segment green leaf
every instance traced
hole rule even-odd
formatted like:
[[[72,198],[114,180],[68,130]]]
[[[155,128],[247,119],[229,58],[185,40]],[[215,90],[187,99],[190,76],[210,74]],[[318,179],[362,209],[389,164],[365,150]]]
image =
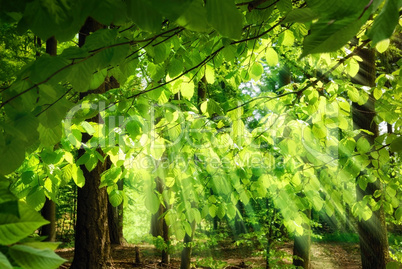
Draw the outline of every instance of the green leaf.
[[[89,157],[88,161],[84,164],[86,168],[89,172],[93,170],[97,166],[98,162],[98,160],[97,156],[93,153],[92,152],[89,156]]]
[[[109,195],[109,200],[112,206],[116,207],[120,205],[123,201],[124,197],[122,193],[122,191],[113,189],[115,190],[112,190]]]
[[[154,214],[158,211],[160,203],[160,202],[156,194],[151,192],[145,197],[145,205],[147,209],[152,213],[150,214]]]
[[[152,57],[153,58],[153,62],[154,64],[158,64],[164,62],[168,56],[170,51],[170,43],[162,42],[155,46],[147,46],[145,49],[148,55]]]
[[[81,188],[85,185],[85,178],[83,174],[83,172],[80,167],[76,166],[78,165],[73,164],[72,167],[72,177],[76,185]]]
[[[357,19],[353,17],[349,17],[345,16],[344,18],[335,20],[320,20],[311,26],[311,34],[306,37],[303,43],[303,52],[301,58],[309,54],[318,53],[330,52],[338,50],[355,36],[370,15],[370,11],[368,9],[361,18]]]
[[[322,208],[324,204],[324,202],[318,194],[312,197],[312,202],[315,210],[320,211]]]
[[[390,43],[390,39],[385,39],[383,40],[378,42],[375,46],[376,50],[380,53],[381,53],[385,52],[388,48]]]
[[[347,74],[351,77],[355,77],[358,73],[359,71],[359,64],[354,58],[350,58],[345,64],[346,64],[346,70]]]
[[[164,138],[159,137],[155,139],[154,140],[150,145],[151,147],[150,152],[153,158],[157,160],[159,160],[162,158],[163,154],[165,151],[166,150]]]
[[[195,0],[197,1],[192,1],[192,2],[185,12],[176,20],[177,21],[175,22],[189,30],[200,32],[205,32],[210,28],[208,23],[207,16],[207,12],[203,4],[203,0]]]
[[[392,262],[388,262],[386,266],[386,269],[400,269],[401,263],[394,261],[390,261]]]
[[[48,2],[40,1],[32,1],[26,5],[24,14],[18,26],[22,28],[28,27],[38,36],[43,40],[46,40],[52,36],[54,36],[60,41],[66,41],[71,40],[78,31],[81,26],[74,22],[71,10],[75,6],[71,2],[63,1],[52,1]]]
[[[93,135],[95,133],[95,129],[94,128],[89,122],[85,121],[82,121],[84,122],[80,122],[82,123],[80,124],[89,135]]]
[[[175,58],[176,59],[171,60],[168,66],[167,70],[170,77],[171,78],[173,78],[177,76],[182,72],[184,67],[183,65],[183,61]]]
[[[187,235],[192,236],[192,229],[190,224],[186,221],[184,221],[183,224],[184,227],[187,234]]]
[[[286,138],[280,142],[278,146],[280,147],[284,154],[287,154],[293,156],[296,154],[297,150],[297,145],[292,139]]]
[[[398,0],[387,0],[385,4],[380,13],[374,21],[373,25],[370,29],[367,34],[372,41],[374,47],[378,42],[383,40],[388,39],[392,34],[395,28],[398,23],[399,17],[399,10],[402,5],[402,2]]]
[[[133,0],[131,1],[127,1],[127,12],[129,16],[138,26],[146,31],[151,32],[158,32],[161,30],[163,18],[157,9],[153,6],[151,2],[146,0]]]
[[[232,133],[233,137],[242,138],[244,136],[245,130],[245,126],[242,120],[240,118],[239,120],[235,120],[233,123],[232,129]],[[239,139],[236,140],[239,141]]]
[[[381,98],[382,94],[382,90],[378,88],[374,88],[373,93],[374,98],[377,100],[379,100]]]
[[[281,45],[286,46],[292,46],[294,43],[294,37],[293,32],[289,30],[284,30],[286,31],[282,34],[281,35],[282,41]]]
[[[236,207],[232,204],[227,204],[227,211],[226,213],[229,219],[234,219],[236,215]]]
[[[91,153],[89,152],[85,152],[76,162],[75,164],[78,166],[85,164],[90,158]]]
[[[209,213],[211,217],[215,217],[216,216],[217,208],[215,204],[213,204],[209,206]]]
[[[347,89],[347,93],[350,100],[353,102],[357,103],[360,99],[360,95],[358,90],[354,87],[348,87]]]
[[[132,139],[136,139],[141,133],[142,135],[142,126],[138,119],[136,118],[132,117],[134,118],[130,118],[128,122],[127,122],[125,126],[127,131]]]
[[[271,47],[268,47],[266,51],[265,56],[267,63],[270,66],[276,66],[278,63],[278,55],[276,51]]]
[[[122,173],[121,167],[114,167],[110,168],[106,171],[102,173],[101,178],[101,182],[100,187],[109,186],[111,186],[117,183],[117,182],[120,178]]]
[[[209,84],[213,84],[215,81],[215,72],[213,67],[209,65],[206,65],[205,68],[205,78]]]
[[[193,219],[197,222],[195,223],[200,223],[202,220],[201,215],[198,209],[196,208],[192,208],[191,211],[192,216],[193,214]]]
[[[20,217],[19,214],[18,201],[16,200],[11,200],[13,201],[8,201],[0,203],[0,212],[3,214],[10,214],[15,216],[19,218]]]
[[[402,136],[401,136],[399,137],[398,137],[391,142],[390,147],[390,151],[393,152],[398,152],[402,151]]]
[[[398,207],[398,208],[395,212],[395,218],[398,222],[402,221],[402,207]]]
[[[183,81],[181,85],[181,87],[180,91],[183,97],[189,100],[193,97],[194,93],[194,82],[192,81]]]
[[[282,23],[298,22],[302,23],[307,22],[309,22],[317,18],[318,16],[312,9],[308,8],[304,8],[300,9],[296,9],[292,10],[287,14],[285,19]]]
[[[99,88],[105,80],[105,78],[107,75],[107,71],[106,69],[102,69],[102,70],[96,72],[92,75],[90,80],[89,81],[89,90],[93,90]]]
[[[252,78],[256,81],[258,81],[263,73],[264,71],[263,67],[260,63],[256,62],[252,65],[250,72],[251,78]]]
[[[370,151],[371,146],[368,140],[364,137],[360,137],[357,142],[356,147],[356,148],[358,152],[364,154]]]
[[[18,168],[23,162],[25,158],[25,143],[17,137],[9,138],[5,141],[0,141],[0,143],[4,143],[0,151],[0,174],[6,175],[12,172]]]
[[[13,267],[10,263],[6,256],[1,252],[0,253],[0,267],[4,269],[13,269]]]
[[[321,122],[315,124],[313,124],[312,131],[312,134],[313,132],[315,138],[321,139],[326,137],[327,133],[327,129],[325,125]]]
[[[56,269],[67,260],[60,257],[56,254],[50,249],[36,249],[29,246],[23,245],[15,245],[9,248],[9,253],[13,260],[25,269]]]
[[[47,242],[29,241],[23,240],[23,242],[19,242],[23,245],[32,247],[38,249],[49,249],[55,251],[60,244],[60,242]]]
[[[285,13],[286,13],[292,10],[292,1],[290,0],[281,0],[277,3],[277,7],[280,12]]]
[[[0,214],[0,244],[5,245],[10,245],[15,243],[33,233],[37,229],[41,226],[46,224],[49,222],[42,218],[40,214],[23,202],[19,202],[19,211],[20,217],[18,217],[13,214]]]
[[[46,199],[44,190],[42,187],[36,186],[30,192],[26,198],[26,202],[37,211],[38,211],[42,208],[45,203]]]
[[[208,99],[208,100],[203,102],[200,107],[203,114],[204,114],[209,117],[213,116],[215,114],[219,115],[223,115],[223,111],[219,104],[212,99]]]
[[[221,219],[223,219],[226,214],[226,211],[224,206],[221,202],[221,205],[220,203],[217,211],[217,216]]]
[[[392,189],[392,186],[388,185],[386,188],[386,192],[390,197],[394,197],[396,195],[396,191],[393,187]]]
[[[242,24],[243,17],[239,11],[236,7],[233,0],[209,0],[206,2],[207,16],[208,20],[211,25],[223,36],[233,39],[240,39],[242,32],[243,25]]]

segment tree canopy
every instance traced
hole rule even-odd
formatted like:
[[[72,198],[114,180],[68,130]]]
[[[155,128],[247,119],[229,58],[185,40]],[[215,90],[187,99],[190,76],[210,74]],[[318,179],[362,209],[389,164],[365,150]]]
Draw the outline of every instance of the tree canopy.
[[[281,0],[149,0],[20,0],[16,1],[0,0],[0,23],[3,34],[0,38],[1,71],[0,76],[0,176],[0,244],[9,248],[0,254],[1,268],[12,268],[9,260],[25,268],[56,268],[63,260],[43,248],[55,249],[51,243],[24,241],[27,236],[46,223],[33,209],[40,210],[47,197],[57,201],[58,189],[72,179],[79,188],[85,185],[81,164],[91,171],[108,157],[113,165],[102,174],[100,187],[107,187],[110,201],[116,207],[124,201],[125,193],[116,186],[121,177],[128,182],[142,181],[146,207],[154,214],[165,199],[176,205],[166,212],[165,218],[179,241],[192,231],[191,222],[199,223],[207,216],[233,219],[237,213],[236,202],[247,204],[251,200],[269,196],[280,211],[289,232],[303,235],[303,223],[309,223],[305,209],[323,210],[329,215],[343,210],[345,203],[351,206],[353,215],[367,221],[380,206],[397,222],[402,222],[402,199],[399,160],[402,149],[401,124],[401,52],[397,45],[401,38],[400,0],[309,0],[303,1]],[[352,102],[364,106],[370,97],[375,99],[375,122],[392,126],[393,133],[381,132],[372,145],[365,135],[373,135],[370,131],[354,126],[352,116]],[[375,86],[370,88],[353,83],[350,78],[357,76],[362,59],[358,53],[365,47],[375,48],[382,56],[381,65],[387,67],[377,73]],[[55,37],[62,48],[56,56],[34,53],[41,48],[32,47],[34,37],[44,40]],[[354,190],[355,178],[362,189],[379,178],[386,189],[356,202]],[[103,25],[102,29],[87,35],[84,46],[78,46],[77,35],[89,17]],[[111,76],[121,85],[102,93],[95,91]],[[155,177],[161,178],[169,189],[162,196],[155,192]],[[29,45],[27,56],[15,52],[25,43]],[[287,73],[292,74],[289,83],[283,83]],[[85,149],[85,154],[78,156],[78,149]],[[91,121],[99,113],[101,121]],[[202,97],[200,88],[207,89]]]

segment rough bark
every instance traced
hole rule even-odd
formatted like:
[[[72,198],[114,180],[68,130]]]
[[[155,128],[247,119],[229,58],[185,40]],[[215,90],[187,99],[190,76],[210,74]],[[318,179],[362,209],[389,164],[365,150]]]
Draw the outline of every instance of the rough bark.
[[[358,232],[359,232],[362,267],[363,269],[386,268],[386,264],[389,260],[388,244],[385,217],[383,206],[380,209],[373,212],[372,217],[366,221],[362,220],[358,220]],[[372,146],[375,139],[378,135],[378,127],[374,120],[375,114],[375,100],[371,95],[366,104],[360,105],[353,103],[353,120],[356,129],[363,129],[368,130],[375,135],[369,135],[362,132],[359,136],[364,136]],[[358,74],[352,80],[352,82],[366,86],[375,87],[375,53],[373,49],[362,49],[357,54],[364,60],[358,64],[360,65]],[[372,196],[377,190],[382,190],[382,182],[378,179],[372,183],[368,183],[365,189],[360,188],[359,184],[356,184],[356,195],[357,201],[361,201],[366,195]],[[358,177],[364,176],[365,171],[362,171]],[[377,201],[382,198],[374,199]]]
[[[46,197],[46,200],[44,205],[41,211],[43,217],[50,222],[49,224],[45,225],[41,228],[41,235],[48,237],[44,240],[54,242],[56,241],[56,206],[55,202]],[[57,54],[57,41],[53,36],[46,41],[46,53],[52,56],[56,56]],[[36,41],[40,44],[40,38]]]
[[[85,179],[85,184],[82,188],[78,188],[77,197],[77,219],[75,233],[75,249],[73,262],[71,266],[72,269],[99,269],[108,268],[108,262],[110,255],[110,241],[108,225],[108,216],[107,212],[108,204],[108,196],[106,187],[99,188],[101,181],[101,175],[107,168],[107,162],[103,163],[99,162],[92,171],[88,171],[84,165],[79,166],[83,172]],[[84,45],[86,36],[95,31],[105,27],[89,17],[80,32],[79,41],[80,46]],[[83,93],[79,96],[82,98],[87,94],[92,93],[104,93],[113,86],[113,80],[108,78],[98,89],[94,91]],[[83,133],[82,142],[86,142],[90,139],[90,135]],[[102,122],[99,115],[90,120],[96,122]],[[85,153],[85,148],[80,148],[78,155],[81,156]],[[99,148],[99,153],[103,154]]]
[[[81,166],[86,181],[84,188],[78,188],[77,215],[77,222],[75,232],[75,249],[74,258],[71,269],[93,269],[108,268],[107,263],[110,256],[110,243],[107,213],[107,207],[108,195],[105,187],[100,189],[100,174],[105,171],[105,165],[99,162],[93,171],[89,171],[83,166]]]

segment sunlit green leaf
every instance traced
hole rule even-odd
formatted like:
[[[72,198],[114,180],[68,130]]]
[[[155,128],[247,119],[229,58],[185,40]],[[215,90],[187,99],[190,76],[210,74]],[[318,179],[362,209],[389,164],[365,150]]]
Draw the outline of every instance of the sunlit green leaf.
[[[390,43],[390,40],[388,39],[384,39],[386,40],[383,40],[377,43],[375,47],[378,52],[381,53],[385,52],[388,48]]]
[[[215,72],[213,67],[209,65],[206,65],[205,68],[205,77],[207,81],[209,84],[213,84],[215,81]]]
[[[265,57],[268,65],[272,66],[276,66],[278,63],[278,56],[275,50],[271,47],[268,47],[266,51]]]

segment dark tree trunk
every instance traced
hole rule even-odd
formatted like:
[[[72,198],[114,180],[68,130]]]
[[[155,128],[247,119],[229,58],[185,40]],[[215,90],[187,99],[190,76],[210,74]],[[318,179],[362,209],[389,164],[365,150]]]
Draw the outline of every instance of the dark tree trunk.
[[[100,189],[100,176],[105,170],[105,165],[99,162],[95,168],[90,172],[83,166],[81,166],[86,181],[83,188],[78,188],[77,217],[77,222],[75,232],[75,249],[74,258],[71,269],[93,269],[108,268],[107,264],[110,254],[110,243],[107,213],[108,199],[108,195],[105,187]],[[80,156],[84,150],[80,150]]]
[[[234,219],[234,223],[236,235],[239,235],[247,232],[247,230],[244,222],[242,218],[237,213]],[[245,211],[243,203],[239,200],[236,205],[237,208],[241,215],[244,215]]]
[[[195,231],[196,223],[194,220],[191,225],[192,231],[192,232],[191,236],[186,233],[186,234],[183,241],[184,245],[184,247],[181,254],[181,262],[180,269],[190,269],[191,262],[192,244],[193,238]]]
[[[99,269],[108,268],[107,264],[110,256],[110,240],[108,224],[108,216],[107,212],[108,204],[108,196],[106,187],[99,188],[101,181],[101,175],[107,168],[107,161],[103,163],[99,162],[92,171],[88,171],[84,165],[79,166],[83,172],[85,179],[85,184],[82,188],[78,188],[77,205],[77,219],[75,233],[75,247],[74,258],[71,269]],[[80,32],[79,43],[80,47],[84,45],[86,36],[95,31],[105,27],[89,17]],[[108,77],[105,82],[96,90],[91,92],[103,93],[112,87],[111,82]],[[82,142],[87,142],[90,138],[89,134],[83,133]],[[101,122],[99,114],[91,121]],[[85,149],[81,148],[78,155],[81,156],[85,153]],[[90,92],[85,92],[80,97],[82,98]],[[98,149],[99,153],[103,155],[102,151]]]
[[[168,264],[170,263],[169,244],[169,227],[166,222],[164,217],[162,217],[162,223],[163,235],[163,239],[165,243],[167,246],[167,248],[163,249],[162,252],[162,256],[161,263],[164,264]],[[165,207],[163,213],[165,213],[167,209]]]
[[[46,197],[46,200],[44,205],[41,211],[42,216],[51,223],[44,225],[41,229],[41,234],[42,236],[46,236],[48,237],[44,240],[46,241],[55,242],[56,240],[56,204],[51,200]]]
[[[304,233],[302,236],[295,236],[294,239],[293,256],[296,256],[296,258],[293,258],[293,265],[296,266],[306,269],[310,268],[310,249],[311,245],[310,230],[310,225],[306,224],[303,226],[305,235]],[[306,215],[310,220],[311,218],[311,210],[309,209],[304,211]]]
[[[358,229],[360,241],[360,245],[362,265],[363,269],[386,268],[386,265],[389,260],[387,232],[384,211],[382,205],[379,210],[374,211],[372,217],[366,221],[362,220],[358,220]],[[369,135],[363,132],[359,135],[366,138],[372,146],[374,144],[374,140],[378,135],[378,127],[374,120],[375,114],[375,100],[371,95],[366,104],[361,106],[353,102],[353,120],[356,129],[366,129],[375,135]],[[373,49],[362,49],[357,53],[364,61],[359,62],[360,68],[358,73],[351,82],[371,87],[375,87],[375,53]],[[378,190],[382,190],[382,182],[378,179],[372,183],[368,183],[366,189],[361,189],[358,183],[356,186],[356,195],[357,201],[361,201],[366,195],[372,196]],[[358,177],[364,176],[365,171],[362,171]],[[379,202],[380,197],[374,199]]]
[[[164,213],[166,212],[167,208],[162,204],[160,204],[158,212],[157,212],[152,216],[151,221],[151,233],[154,237],[161,236],[163,239],[166,245],[169,245],[169,228],[164,218]],[[164,264],[169,264],[170,262],[170,256],[168,250],[169,249],[163,249],[162,252],[161,259],[161,263]],[[156,183],[156,191],[163,195],[164,185],[162,181],[159,177],[155,179]],[[165,205],[167,206],[167,204],[165,201]]]
[[[47,236],[46,241],[55,242],[56,240],[56,206],[55,202],[51,200],[46,197],[46,200],[44,206],[41,211],[43,217],[50,222],[50,223],[46,225],[41,228],[41,235],[43,236]],[[57,41],[53,36],[46,41],[46,53],[52,56],[56,56],[57,54]],[[36,41],[40,44],[40,38]]]

